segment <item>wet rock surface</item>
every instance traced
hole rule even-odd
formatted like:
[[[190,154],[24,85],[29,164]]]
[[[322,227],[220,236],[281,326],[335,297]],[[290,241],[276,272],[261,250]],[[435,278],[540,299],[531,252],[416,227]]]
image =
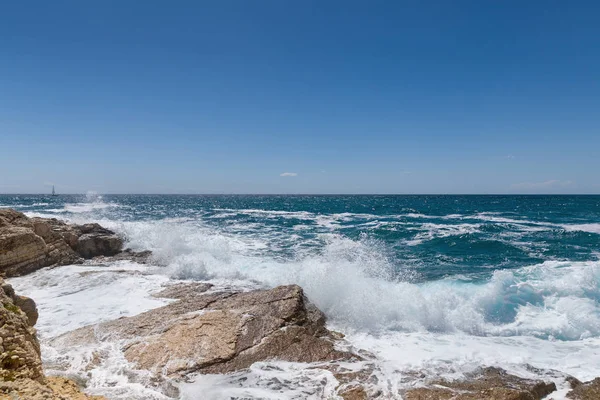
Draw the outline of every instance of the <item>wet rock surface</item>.
[[[566,397],[570,399],[577,400],[595,400],[600,399],[600,378],[597,378],[591,381],[587,382],[581,382],[576,379],[572,378],[569,381],[569,382],[573,390],[567,393]]]
[[[510,374],[499,368],[489,367],[483,369],[460,381],[441,381],[433,382],[427,387],[411,389],[406,391],[403,395],[403,400],[521,400],[539,400],[556,390],[556,385],[552,382],[546,382],[521,378]]]

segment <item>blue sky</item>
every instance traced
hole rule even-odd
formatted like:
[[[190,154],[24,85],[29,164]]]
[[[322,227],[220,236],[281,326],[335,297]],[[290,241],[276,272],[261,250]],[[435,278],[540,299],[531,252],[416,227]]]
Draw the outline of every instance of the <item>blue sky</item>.
[[[553,1],[368,1],[224,1],[209,2],[105,1],[4,2],[0,7],[0,193],[46,193],[53,182],[60,193],[80,193],[92,190],[102,193],[600,193],[600,3]]]

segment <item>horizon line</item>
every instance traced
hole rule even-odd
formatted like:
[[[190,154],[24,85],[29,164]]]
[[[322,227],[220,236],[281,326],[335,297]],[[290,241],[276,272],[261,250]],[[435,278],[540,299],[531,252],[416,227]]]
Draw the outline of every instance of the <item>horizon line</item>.
[[[101,195],[108,195],[123,196],[127,195],[152,196],[436,196],[530,196],[600,196],[600,193],[103,193],[94,191],[94,194]],[[54,195],[47,193],[4,193],[0,192],[0,196],[17,196],[21,195],[58,197],[62,196],[87,195],[87,193],[62,193]]]

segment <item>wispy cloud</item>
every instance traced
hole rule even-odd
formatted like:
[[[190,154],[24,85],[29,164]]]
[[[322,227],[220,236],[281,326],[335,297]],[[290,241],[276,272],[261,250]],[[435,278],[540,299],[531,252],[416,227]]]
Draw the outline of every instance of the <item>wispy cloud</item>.
[[[279,175],[282,177],[294,177],[298,175],[297,173],[293,172],[284,172]]]
[[[515,159],[515,156],[511,154],[504,156],[505,159]]]
[[[518,183],[511,185],[511,188],[517,190],[535,191],[536,190],[551,190],[564,189],[569,188],[574,186],[574,182],[569,180],[570,181],[552,180],[541,182],[526,182]]]

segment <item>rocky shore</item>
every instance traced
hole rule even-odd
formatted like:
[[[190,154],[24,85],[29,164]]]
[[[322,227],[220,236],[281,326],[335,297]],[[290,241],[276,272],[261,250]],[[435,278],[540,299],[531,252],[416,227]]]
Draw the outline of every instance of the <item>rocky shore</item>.
[[[379,375],[376,359],[370,354],[353,349],[344,339],[343,334],[327,330],[324,314],[311,303],[299,286],[292,285],[246,291],[239,289],[216,288],[209,283],[189,282],[168,285],[154,296],[167,300],[169,304],[139,314],[80,328],[54,338],[50,344],[72,347],[98,348],[87,360],[89,367],[103,363],[106,356],[101,349],[104,342],[117,342],[124,357],[134,370],[143,371],[152,378],[144,381],[168,397],[176,398],[180,395],[176,384],[194,374],[226,374],[247,369],[256,362],[274,360],[309,363],[308,368],[331,372],[338,382],[335,390],[337,398],[348,400],[391,398],[377,390]],[[124,239],[117,234],[96,224],[74,225],[54,219],[29,218],[16,210],[0,209],[0,272],[6,277],[26,275],[41,268],[93,262],[102,263],[120,260],[146,262],[150,252],[137,253],[124,248]],[[0,278],[0,320],[0,399],[103,399],[84,394],[75,382],[62,377],[49,377],[44,374],[35,326],[38,314],[34,300],[16,294],[10,285]],[[414,377],[406,376],[409,383],[391,397],[412,400],[527,400],[550,399],[556,390],[555,383],[521,378],[494,367],[482,368],[461,380],[422,382],[417,370]],[[571,390],[566,397],[576,400],[600,399],[600,378],[584,383],[568,377]],[[360,367],[349,369],[350,364]]]

